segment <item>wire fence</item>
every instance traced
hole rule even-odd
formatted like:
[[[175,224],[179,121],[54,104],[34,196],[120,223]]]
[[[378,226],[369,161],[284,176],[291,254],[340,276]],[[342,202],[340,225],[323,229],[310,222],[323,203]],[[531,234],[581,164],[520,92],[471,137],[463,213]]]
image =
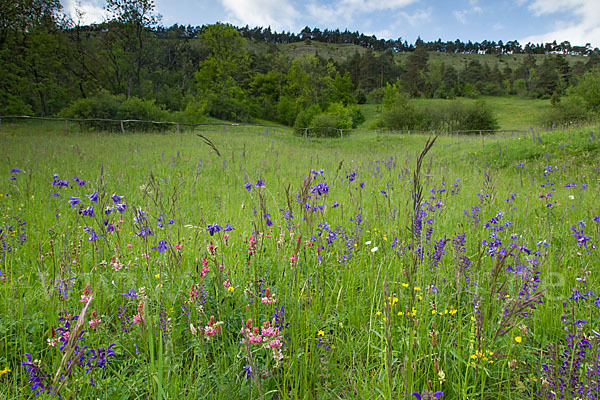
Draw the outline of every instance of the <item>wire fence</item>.
[[[174,129],[175,133],[180,133],[185,127],[203,131],[225,131],[239,127],[250,127],[256,129],[265,129],[264,133],[268,134],[270,128],[273,133],[277,131],[287,131],[294,130],[306,139],[323,136],[344,138],[350,134],[363,131],[373,133],[387,135],[416,134],[437,134],[453,136],[466,135],[480,137],[484,142],[485,136],[494,135],[501,135],[518,136],[532,132],[533,128],[529,130],[464,130],[442,131],[407,130],[389,130],[367,129],[362,128],[344,129],[329,127],[317,127],[295,128],[264,124],[232,123],[218,123],[214,122],[202,123],[191,123],[168,121],[158,121],[131,119],[117,119],[95,118],[82,119],[58,117],[47,117],[12,115],[2,115],[0,119],[0,130],[3,120],[19,119],[24,120],[64,121],[64,131],[69,132],[69,123],[92,126],[91,124],[98,123],[108,126],[117,127],[117,131],[125,133],[129,130],[140,131],[140,129],[125,129],[133,124],[137,124],[143,129],[152,130],[147,127],[156,127],[162,130]]]

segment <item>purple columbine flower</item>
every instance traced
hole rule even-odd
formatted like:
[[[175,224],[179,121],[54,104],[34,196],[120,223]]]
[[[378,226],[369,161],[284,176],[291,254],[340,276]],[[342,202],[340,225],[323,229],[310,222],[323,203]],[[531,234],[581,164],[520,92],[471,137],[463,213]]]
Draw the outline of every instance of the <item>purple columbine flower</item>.
[[[214,234],[215,233],[223,230],[223,228],[217,224],[215,223],[208,225],[207,230],[212,237]]]
[[[150,230],[148,226],[142,226],[140,230],[136,235],[139,237],[143,237],[143,238],[151,236],[153,236],[153,232]]]
[[[125,196],[121,196],[114,194],[112,197],[113,203],[116,205],[120,204],[122,201],[124,197]]]
[[[132,299],[133,298],[137,299],[137,295],[135,291],[135,288],[132,288],[129,292],[123,293],[121,295],[128,299]]]
[[[155,247],[153,247],[150,249],[156,250],[161,254],[169,248],[171,247],[169,245],[168,247],[168,242],[165,240],[161,240],[157,243],[159,244]]]
[[[18,168],[12,168],[10,172],[14,174],[14,173],[18,173],[22,172],[22,170]]]
[[[12,176],[8,179],[11,181],[15,181],[18,179],[14,176]]]
[[[228,222],[228,225],[227,223],[223,229],[223,231],[225,231],[226,232],[235,230],[235,228],[233,228]]]
[[[244,188],[249,192],[250,192],[253,186],[251,183],[246,183],[245,185],[244,183]]]
[[[69,198],[68,202],[72,208],[73,207],[78,204],[80,203],[80,199],[76,197],[72,196],[70,196],[70,200]]]
[[[92,206],[90,206],[82,210],[82,212],[81,212],[83,216],[94,217],[95,217],[94,211],[94,207]]]
[[[255,187],[265,187],[264,181],[262,179],[258,179],[256,184]]]
[[[89,195],[86,195],[86,198],[87,196],[89,200],[97,204],[98,202],[98,192],[95,192]]]

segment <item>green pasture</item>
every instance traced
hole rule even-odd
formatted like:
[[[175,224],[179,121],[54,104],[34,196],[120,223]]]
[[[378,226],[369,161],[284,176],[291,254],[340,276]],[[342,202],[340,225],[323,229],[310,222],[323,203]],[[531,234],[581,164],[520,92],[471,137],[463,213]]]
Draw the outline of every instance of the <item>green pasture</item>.
[[[429,135],[378,134],[364,129],[341,139],[307,139],[293,135],[291,128],[223,125],[154,134],[89,132],[72,123],[66,132],[63,122],[3,120],[0,129],[0,241],[0,398],[21,398],[180,399],[414,399],[411,393],[454,399],[552,399],[552,392],[574,399],[578,390],[594,390],[596,376],[584,368],[598,361],[600,347],[597,338],[600,226],[600,136],[597,125],[575,129],[477,136],[439,136],[428,152],[424,151]],[[498,111],[502,129],[528,129],[531,122],[519,118],[546,108],[545,101],[486,99]],[[564,389],[557,386],[560,376],[578,377]],[[375,105],[362,106],[368,122],[374,118]],[[85,333],[78,332],[72,316],[80,316]],[[102,358],[110,344],[114,355]],[[576,351],[589,342],[583,357]],[[127,207],[121,215],[116,204]]]

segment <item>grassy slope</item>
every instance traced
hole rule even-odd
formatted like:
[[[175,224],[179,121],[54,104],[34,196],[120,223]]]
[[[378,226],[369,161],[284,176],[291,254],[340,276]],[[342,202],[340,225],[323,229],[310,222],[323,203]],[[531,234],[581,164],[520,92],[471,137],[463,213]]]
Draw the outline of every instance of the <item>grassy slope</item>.
[[[483,100],[492,108],[498,119],[501,130],[526,130],[533,126],[535,127],[539,125],[539,120],[542,113],[550,109],[550,100],[527,99],[514,96],[503,96],[501,97],[483,97],[480,99],[472,99],[464,98],[459,100],[468,103]],[[380,110],[380,106],[372,104],[367,104],[359,106],[366,118],[365,122],[359,128],[368,128],[376,119]],[[413,102],[418,106],[427,107],[453,100],[435,99],[414,99]]]

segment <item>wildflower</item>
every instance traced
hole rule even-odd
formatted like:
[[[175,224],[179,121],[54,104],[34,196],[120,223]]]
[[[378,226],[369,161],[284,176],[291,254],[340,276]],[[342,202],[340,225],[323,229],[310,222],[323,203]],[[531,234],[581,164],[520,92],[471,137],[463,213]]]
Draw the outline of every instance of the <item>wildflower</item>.
[[[154,276],[156,279],[160,279],[160,274],[161,273],[157,274]]]
[[[207,230],[212,237],[214,234],[215,233],[223,230],[223,228],[217,224],[215,223],[208,225]]]
[[[255,187],[265,187],[264,181],[262,179],[258,179],[256,184]]]
[[[70,200],[69,198],[68,202],[72,208],[73,207],[78,204],[80,203],[80,199],[76,197],[72,196],[70,196]]]
[[[134,288],[132,288],[129,292],[126,293],[122,293],[121,295],[128,299],[135,298],[137,299],[137,296]]]
[[[514,338],[515,342],[520,343],[522,342],[522,338],[521,336],[517,336]]]
[[[236,229],[234,228],[228,223],[228,225],[227,223],[223,229],[224,232],[232,231]]]
[[[87,196],[89,200],[97,204],[98,202],[98,192],[95,192],[89,195],[86,195],[86,198]]]
[[[371,251],[373,253],[377,252],[378,251],[378,247],[376,246],[372,248]]]
[[[11,369],[7,367],[6,367],[2,370],[0,370],[0,376],[7,374],[12,371],[11,370]]]
[[[244,187],[249,193],[252,188],[254,186],[250,183],[246,183],[245,185],[244,183]]]
[[[317,336],[324,336],[325,334],[323,330],[319,330],[317,333]]]
[[[169,243],[165,240],[161,240],[157,243],[159,244],[155,247],[153,247],[150,249],[156,250],[161,254],[169,248],[171,247],[167,245]]]
[[[18,168],[14,168],[12,169],[11,169],[10,173],[18,173],[22,172],[22,170]]]
[[[422,394],[415,392],[410,395],[415,396],[417,400],[421,400],[423,398],[427,400],[428,399],[438,399],[444,396],[444,393],[440,391],[433,392],[431,391],[424,391]]]

